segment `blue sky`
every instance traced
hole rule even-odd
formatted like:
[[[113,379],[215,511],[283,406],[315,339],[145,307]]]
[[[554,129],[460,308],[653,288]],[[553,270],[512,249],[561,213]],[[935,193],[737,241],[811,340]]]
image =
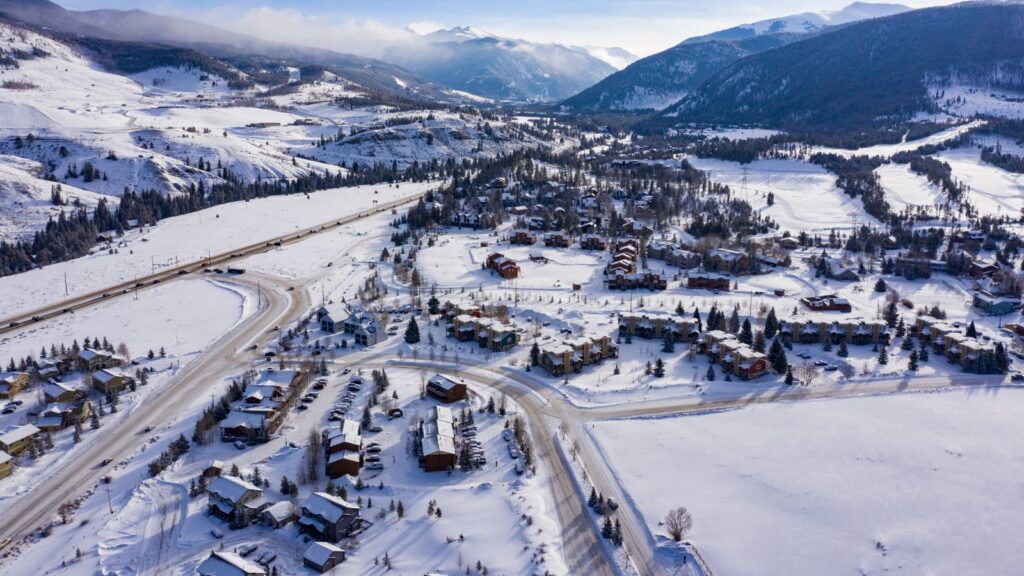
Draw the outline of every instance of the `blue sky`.
[[[740,0],[361,0],[56,0],[68,9],[133,8],[194,18],[237,30],[272,37],[277,40],[309,42],[310,36],[334,36],[316,38],[311,42],[321,46],[373,54],[374,43],[392,41],[410,24],[418,31],[467,24],[500,35],[539,41],[586,45],[621,46],[643,56],[668,47],[686,38],[742,23],[803,12],[839,9],[853,0],[776,0],[772,1]],[[951,0],[910,0],[901,3],[915,7],[951,3]]]

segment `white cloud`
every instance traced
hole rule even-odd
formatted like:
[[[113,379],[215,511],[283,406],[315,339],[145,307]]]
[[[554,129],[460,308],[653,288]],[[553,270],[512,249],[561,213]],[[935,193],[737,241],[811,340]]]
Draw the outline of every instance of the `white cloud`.
[[[238,32],[255,36],[267,40],[297,44],[376,58],[381,57],[387,49],[418,41],[414,31],[371,20],[357,20],[336,15],[312,15],[289,9],[277,9],[264,6],[247,11],[239,17],[217,19],[221,26]]]

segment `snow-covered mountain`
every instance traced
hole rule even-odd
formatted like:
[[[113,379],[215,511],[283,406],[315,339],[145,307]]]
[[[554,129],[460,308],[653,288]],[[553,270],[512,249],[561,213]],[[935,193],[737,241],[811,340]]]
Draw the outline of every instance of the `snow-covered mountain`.
[[[472,27],[455,27],[422,35],[421,41],[392,47],[382,59],[397,64],[429,80],[462,91],[497,100],[510,101],[552,101],[571,95],[615,72],[616,68],[606,59],[628,60],[629,56],[619,49],[588,49],[550,43],[540,43],[501,37]]]
[[[808,12],[741,25],[706,35],[686,39],[683,44],[692,44],[711,41],[735,41],[768,34],[804,34],[821,31],[827,28],[851,23],[863,20],[888,16],[908,11],[909,7],[897,4],[880,4],[861,2],[856,2],[839,10],[816,12]]]
[[[216,26],[176,17],[155,14],[141,10],[105,10],[78,11],[68,10],[49,0],[0,0],[0,15],[29,25],[78,37],[162,45],[195,50],[206,56],[235,62],[244,59],[255,69],[266,68],[269,63],[297,66],[319,66],[348,81],[375,92],[411,99],[452,101],[450,93],[393,64],[370,58],[303,46],[267,41],[256,37],[229,31]]]
[[[837,11],[800,14],[741,25],[707,35],[688,39],[669,49],[639,60],[563,102],[563,109],[580,112],[595,111],[661,110],[677,101],[696,88],[715,73],[742,58],[790,43],[829,29],[861,20],[886,16],[906,11],[908,7],[892,4],[874,4],[858,2]]]

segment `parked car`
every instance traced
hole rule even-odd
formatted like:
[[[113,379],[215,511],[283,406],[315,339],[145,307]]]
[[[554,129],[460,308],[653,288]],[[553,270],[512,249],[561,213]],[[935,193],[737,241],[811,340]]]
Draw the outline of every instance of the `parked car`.
[[[522,462],[517,461],[514,468],[516,473],[516,474],[521,475],[525,472],[525,467]]]
[[[380,446],[378,445],[374,445],[376,446],[369,446],[365,447],[364,451],[369,454],[379,454],[382,450]]]
[[[1011,375],[1011,380],[1015,382],[1019,382],[1024,381],[1024,375],[1020,372],[1016,372]]]
[[[502,430],[502,436],[505,441],[511,441],[514,437],[514,433],[512,429],[506,428]]]
[[[234,445],[237,449],[241,450],[246,448],[246,443],[243,442],[239,440],[235,441]]]
[[[377,433],[382,432],[383,430],[382,426],[378,425],[372,425],[366,429],[370,432]]]
[[[224,535],[222,531],[217,528],[213,528],[210,530],[210,534],[215,538],[219,539],[223,538]]]
[[[829,364],[825,361],[821,360],[817,360],[812,364],[817,367],[823,367],[828,365]]]
[[[509,447],[509,455],[514,459],[519,458],[520,454],[518,450],[514,445],[510,444]]]
[[[828,372],[830,372],[838,370],[838,366],[830,364],[826,366],[825,366],[824,370]]]
[[[477,434],[475,428],[473,429],[469,429],[463,430],[462,434],[464,437],[471,438],[476,436]]]
[[[382,463],[378,461],[379,462],[371,462],[369,463],[364,467],[368,470],[383,470],[384,467]]]
[[[608,508],[613,511],[617,510],[619,506],[618,502],[612,497],[608,497],[605,502]]]
[[[369,454],[364,457],[364,460],[369,463],[380,462],[380,456],[376,454]]]

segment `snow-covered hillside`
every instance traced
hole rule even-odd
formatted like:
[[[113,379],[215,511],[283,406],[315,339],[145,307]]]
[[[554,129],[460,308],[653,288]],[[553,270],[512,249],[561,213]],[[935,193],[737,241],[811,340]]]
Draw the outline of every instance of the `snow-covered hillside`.
[[[348,105],[348,99],[368,97],[363,87],[326,71],[303,78],[296,68],[289,77],[290,83],[281,87],[257,86],[250,90],[235,90],[223,79],[193,67],[160,66],[126,77],[108,72],[66,43],[5,23],[0,26],[0,54],[6,55],[0,70],[0,170],[5,176],[0,192],[0,239],[20,238],[41,227],[56,208],[48,203],[53,185],[60,183],[68,199],[89,206],[105,196],[116,198],[128,190],[176,194],[203,183],[208,188],[227,179],[244,182],[293,179],[310,173],[343,173],[340,163],[408,165],[415,161],[500,153],[538,144],[533,138],[522,138],[498,125],[486,129],[478,116],[437,113],[437,120],[411,121],[428,113],[410,114],[410,123],[383,127],[382,121],[395,115],[391,108]],[[348,138],[323,148],[315,146],[323,139],[334,140],[339,134]]]

